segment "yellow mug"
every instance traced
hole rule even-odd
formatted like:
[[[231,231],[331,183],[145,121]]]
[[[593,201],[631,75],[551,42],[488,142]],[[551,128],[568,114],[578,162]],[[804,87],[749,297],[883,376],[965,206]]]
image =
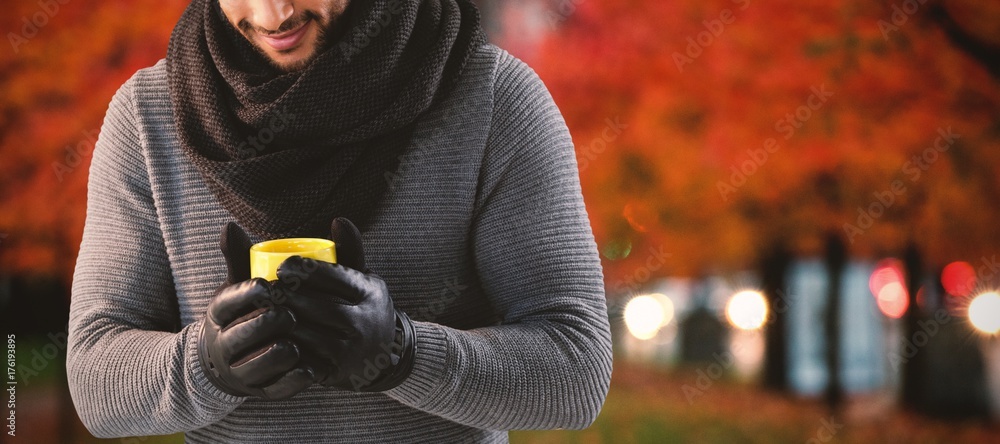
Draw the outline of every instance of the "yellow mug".
[[[319,238],[287,238],[267,241],[253,245],[250,250],[251,278],[261,277],[270,281],[277,280],[276,272],[280,264],[286,259],[292,256],[298,256],[331,263],[336,263],[336,256],[335,243],[331,240]]]

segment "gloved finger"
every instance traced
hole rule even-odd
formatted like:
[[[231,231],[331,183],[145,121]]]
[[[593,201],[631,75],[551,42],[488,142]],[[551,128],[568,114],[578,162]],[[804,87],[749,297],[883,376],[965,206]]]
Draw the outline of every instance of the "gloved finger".
[[[227,279],[230,284],[238,282],[244,281],[250,278],[250,258],[249,253],[252,243],[245,231],[239,225],[234,222],[228,222],[223,228],[220,244],[220,248],[224,256],[227,267]]]
[[[289,293],[289,297],[284,298],[283,306],[287,307],[293,311],[300,323],[317,326],[339,328],[350,324],[352,319],[357,316],[362,308],[348,300],[341,297],[328,288],[319,289],[308,286],[300,286],[298,290]]]
[[[295,367],[298,363],[300,354],[297,346],[289,340],[281,340],[268,347],[261,353],[246,359],[237,362],[231,366],[231,374],[246,385],[259,385],[271,381]]]
[[[307,346],[303,344],[302,348],[299,367],[309,369],[313,375],[313,381],[317,383],[322,383],[331,373],[336,371],[337,366],[325,353],[309,350]]]
[[[262,397],[267,399],[274,400],[287,399],[304,390],[314,383],[314,374],[310,369],[298,367],[289,371],[274,383],[262,388]]]
[[[353,329],[328,328],[314,328],[313,326],[303,325],[294,331],[287,337],[300,346],[302,351],[305,355],[316,356],[320,357],[329,361],[331,360],[335,361],[338,356],[338,350],[344,349],[349,350],[349,341],[359,339],[361,336],[359,332]]]
[[[367,287],[368,283],[366,275],[356,270],[339,265],[313,261],[304,259],[298,256],[293,256],[282,262],[277,271],[278,283],[285,288],[290,288],[292,292],[297,293],[315,292],[321,294],[325,294],[342,299],[351,304],[357,304]]]
[[[342,217],[338,217],[332,221],[330,230],[332,239],[336,245],[337,262],[343,266],[361,271],[365,271],[366,267],[361,235],[359,230],[349,219]]]
[[[227,358],[238,358],[261,346],[272,342],[291,333],[294,329],[296,324],[296,318],[289,310],[283,307],[278,307],[274,309],[263,309],[255,315],[246,319],[240,319],[229,325],[219,333],[218,340]]]
[[[309,258],[304,258],[297,255],[286,258],[278,267],[276,271],[277,280],[273,282],[277,292],[290,295],[291,293],[295,293],[305,286],[314,286],[317,282],[310,282],[311,277],[319,268],[336,266],[334,264]]]
[[[299,325],[293,333],[305,332],[307,333],[313,331],[330,336],[343,338],[352,337],[356,334],[355,321],[363,315],[358,306],[345,306],[338,304],[332,304],[324,306],[315,306],[308,304],[302,304],[301,300],[306,298],[301,296],[290,298],[288,308],[295,312]]]
[[[261,278],[254,279],[243,281],[223,288],[216,294],[209,306],[208,313],[212,321],[221,326],[225,326],[233,322],[237,319],[261,308],[274,307],[271,285],[265,280]]]

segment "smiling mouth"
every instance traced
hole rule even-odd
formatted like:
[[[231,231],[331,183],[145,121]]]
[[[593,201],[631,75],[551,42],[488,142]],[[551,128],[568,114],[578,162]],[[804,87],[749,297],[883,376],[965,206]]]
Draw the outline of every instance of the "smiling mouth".
[[[308,29],[308,25],[313,21],[307,18],[298,28],[280,33],[267,35],[263,34],[258,34],[262,41],[276,51],[280,53],[287,53],[297,48],[302,41]]]

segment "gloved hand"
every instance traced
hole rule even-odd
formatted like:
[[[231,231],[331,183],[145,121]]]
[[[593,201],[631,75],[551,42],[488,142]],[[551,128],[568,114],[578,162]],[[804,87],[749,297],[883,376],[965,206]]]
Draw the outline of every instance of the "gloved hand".
[[[356,227],[347,218],[338,218],[332,222],[331,233],[337,248],[337,265],[294,256],[284,261],[278,268],[276,287],[287,294],[284,303],[296,316],[298,321],[292,336],[295,342],[302,346],[305,359],[315,372],[316,381],[324,385],[354,391],[384,391],[399,385],[412,371],[415,348],[413,325],[406,314],[395,309],[384,281],[365,267],[360,235]]]
[[[209,305],[198,341],[199,360],[210,381],[221,390],[234,396],[255,396],[267,399],[282,399],[291,397],[312,384],[314,376],[310,368],[300,365],[300,352],[297,345],[289,339],[296,324],[295,316],[287,308],[273,304],[273,285],[262,278],[249,279],[249,254],[250,242],[245,233],[235,223],[228,223],[223,232],[221,246],[228,268],[228,283],[218,290]]]

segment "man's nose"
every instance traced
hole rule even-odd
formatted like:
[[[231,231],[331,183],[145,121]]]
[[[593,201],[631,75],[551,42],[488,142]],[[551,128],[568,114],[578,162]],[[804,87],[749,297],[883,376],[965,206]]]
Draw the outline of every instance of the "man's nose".
[[[294,2],[287,0],[251,0],[252,14],[251,18],[256,26],[272,31],[278,31],[281,25],[294,14]]]

